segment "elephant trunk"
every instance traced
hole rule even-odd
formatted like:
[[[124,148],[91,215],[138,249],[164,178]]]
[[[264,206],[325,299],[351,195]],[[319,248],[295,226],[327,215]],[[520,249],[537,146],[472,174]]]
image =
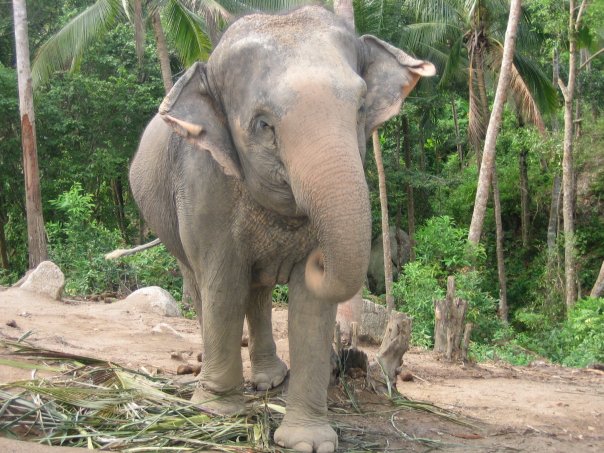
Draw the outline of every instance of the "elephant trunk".
[[[310,219],[317,236],[318,248],[311,252],[307,259],[305,277],[307,287],[317,298],[334,302],[342,302],[354,296],[364,283],[369,260],[371,236],[371,217],[368,191],[360,155],[356,131],[356,120],[344,122],[340,117],[339,124],[322,125],[319,133],[315,127],[310,127],[312,134],[298,133],[295,141],[284,154],[284,163],[288,171],[291,187],[298,206]],[[343,135],[340,131],[350,132]]]

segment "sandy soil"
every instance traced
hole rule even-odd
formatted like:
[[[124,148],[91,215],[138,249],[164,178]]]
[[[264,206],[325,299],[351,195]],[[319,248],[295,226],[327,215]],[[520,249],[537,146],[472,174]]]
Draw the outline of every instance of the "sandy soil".
[[[340,415],[336,407],[347,404],[338,388],[330,391],[331,418],[336,427],[344,427],[339,451],[353,450],[360,443],[374,442],[374,451],[427,451],[435,447],[448,452],[481,451],[604,452],[604,372],[557,367],[540,362],[533,367],[513,367],[499,362],[467,366],[439,362],[428,351],[412,350],[405,355],[405,369],[415,377],[411,382],[397,382],[399,392],[413,400],[427,401],[464,417],[473,427],[459,425],[431,414],[392,408],[385,399],[362,390],[360,383],[356,394],[363,411],[363,415]],[[161,317],[142,306],[121,301],[110,304],[99,302],[64,303],[18,289],[0,290],[0,338],[15,339],[32,330],[28,341],[46,348],[96,357],[132,367],[172,374],[182,362],[170,357],[178,351],[185,360],[194,363],[201,348],[198,322],[186,319]],[[287,311],[275,308],[273,326],[279,354],[287,363]],[[52,452],[61,450],[0,438],[0,452]],[[0,365],[0,383],[29,378],[32,372]],[[241,349],[247,378],[249,371],[249,359],[246,348]],[[364,347],[371,357],[376,348]],[[0,349],[0,357],[6,357],[8,352]],[[13,320],[17,327],[6,325]]]

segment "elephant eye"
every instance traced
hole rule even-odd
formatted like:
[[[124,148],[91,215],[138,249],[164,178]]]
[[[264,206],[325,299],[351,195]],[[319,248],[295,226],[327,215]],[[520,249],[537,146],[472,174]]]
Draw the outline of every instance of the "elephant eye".
[[[274,146],[275,142],[275,134],[274,127],[270,125],[264,117],[261,117],[256,119],[253,127],[255,135],[266,145],[270,146]]]
[[[363,102],[358,109],[357,116],[357,122],[360,124],[365,118],[366,109],[365,108],[365,103]]]

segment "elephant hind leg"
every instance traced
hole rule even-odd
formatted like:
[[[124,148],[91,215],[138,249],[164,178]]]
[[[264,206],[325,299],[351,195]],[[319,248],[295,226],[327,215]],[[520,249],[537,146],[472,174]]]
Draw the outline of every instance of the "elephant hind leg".
[[[252,290],[246,312],[249,330],[249,350],[252,369],[252,382],[257,390],[262,391],[275,387],[282,383],[287,373],[287,365],[276,355],[276,347],[272,333],[272,287],[265,287]]]

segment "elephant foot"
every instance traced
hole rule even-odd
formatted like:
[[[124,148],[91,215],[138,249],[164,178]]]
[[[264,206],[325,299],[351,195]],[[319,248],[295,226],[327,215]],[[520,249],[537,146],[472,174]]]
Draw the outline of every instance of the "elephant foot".
[[[223,393],[216,393],[211,391],[199,384],[192,396],[191,401],[201,407],[201,409],[214,415],[223,416],[235,416],[243,414],[246,410],[244,398],[241,389],[235,389],[231,391]]]
[[[287,365],[276,356],[266,363],[254,364],[252,368],[252,376],[251,381],[257,391],[265,391],[280,385],[284,380],[288,371]]]
[[[314,452],[321,453],[330,453],[336,450],[338,443],[337,435],[329,424],[317,422],[305,424],[288,424],[285,420],[276,431],[274,435],[275,442],[282,447],[292,449],[296,451],[312,453]]]

